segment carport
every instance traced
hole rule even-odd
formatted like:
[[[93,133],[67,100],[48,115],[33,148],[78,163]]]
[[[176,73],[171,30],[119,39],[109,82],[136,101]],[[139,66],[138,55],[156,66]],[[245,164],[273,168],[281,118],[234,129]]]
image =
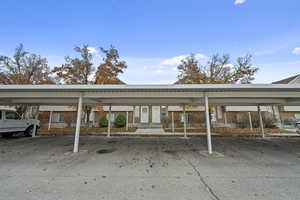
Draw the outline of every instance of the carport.
[[[0,85],[0,104],[5,105],[15,105],[19,104],[34,105],[68,105],[77,106],[77,118],[75,134],[74,147],[73,152],[79,152],[79,143],[82,109],[83,105],[98,106],[131,106],[147,104],[148,105],[178,105],[183,106],[188,105],[195,106],[204,105],[205,109],[207,136],[207,143],[208,153],[212,154],[211,132],[209,116],[209,105],[221,105],[258,106],[262,136],[264,137],[263,121],[260,111],[260,106],[283,105],[289,105],[291,106],[300,105],[300,85],[262,84],[245,84],[241,85],[235,84],[217,84],[215,85],[197,84],[191,85]],[[108,132],[111,132],[109,127]]]

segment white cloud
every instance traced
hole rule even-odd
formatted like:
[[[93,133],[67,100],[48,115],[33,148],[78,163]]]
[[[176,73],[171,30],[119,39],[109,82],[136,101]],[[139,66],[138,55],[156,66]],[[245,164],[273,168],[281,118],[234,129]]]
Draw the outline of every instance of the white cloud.
[[[292,52],[294,55],[300,55],[300,47],[296,47],[298,48],[294,48]]]
[[[52,55],[48,55],[50,56],[46,56],[48,63],[51,69],[55,67],[58,67],[65,63],[65,59],[64,56]]]
[[[88,47],[88,51],[93,54],[98,54],[98,50],[94,47],[90,47],[92,46]]]
[[[245,3],[247,0],[235,0],[234,4],[236,5]]]
[[[127,57],[123,57],[122,59],[126,61],[128,65],[128,67],[124,72],[124,73],[120,75],[120,79],[122,80],[128,84],[166,84],[166,83],[170,84],[174,83],[177,79],[177,75],[178,71],[173,69],[174,66],[169,66],[160,64],[168,58],[149,57],[147,58]]]
[[[165,65],[179,65],[183,59],[184,59],[188,56],[190,55],[181,55],[179,56],[174,57],[172,58],[166,59],[160,64]],[[207,57],[203,54],[200,53],[196,54],[195,53],[195,58],[198,60],[202,60],[206,58]]]
[[[120,74],[120,79],[128,84],[173,84],[177,79],[178,72],[177,68],[177,64],[180,64],[181,59],[185,58],[187,56],[184,55],[171,58],[149,57],[145,58],[137,57],[122,57],[121,59],[126,61],[128,65],[123,74]],[[50,67],[59,66],[64,63],[65,63],[64,56],[55,56],[47,56]],[[204,55],[199,53],[195,55],[198,60],[204,62],[208,58]],[[94,63],[96,68],[99,63],[99,59],[95,59]],[[171,62],[172,59],[177,60],[177,62]],[[97,57],[97,54],[93,55]],[[93,78],[91,75],[90,79]],[[91,49],[92,53],[94,51]]]
[[[164,72],[162,69],[158,69],[153,72],[160,74]]]
[[[126,61],[129,67],[124,71],[124,73],[120,75],[120,79],[129,84],[172,84],[176,82],[178,73],[177,66],[183,58],[190,55],[181,55],[176,57],[168,58],[164,58],[152,57],[148,58],[126,57],[121,58]],[[199,53],[195,55],[196,59],[200,62],[206,62],[208,57],[203,54]]]
[[[232,64],[229,64],[225,65],[225,66],[231,69],[234,69],[235,66]]]

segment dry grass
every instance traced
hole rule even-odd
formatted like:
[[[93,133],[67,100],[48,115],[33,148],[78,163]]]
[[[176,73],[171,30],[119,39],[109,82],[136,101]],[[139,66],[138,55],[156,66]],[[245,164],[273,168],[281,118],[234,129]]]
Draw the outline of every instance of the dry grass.
[[[261,134],[261,130],[259,129],[254,129],[251,131],[250,129],[232,128],[212,128],[212,132],[215,133],[225,135],[241,135],[245,134],[249,135],[256,135]],[[265,129],[265,132],[268,133],[294,133],[292,132],[287,130],[277,129]],[[187,132],[193,133],[206,132],[206,129],[204,128],[189,128],[188,127]],[[184,132],[184,129],[182,128],[177,128],[176,127],[175,132]],[[172,129],[168,128],[165,128],[165,132],[172,132]]]
[[[231,128],[213,128],[211,132],[216,133],[222,135],[229,135],[227,136],[234,135],[260,135],[262,130],[258,129],[253,129],[253,132],[249,129]],[[49,130],[46,128],[40,128],[38,132],[38,135],[74,135],[75,131],[75,128],[52,128]],[[81,135],[102,135],[107,133],[107,128],[81,128]],[[133,127],[132,128],[128,128],[128,130],[125,129],[127,128],[111,128],[111,132],[113,133],[118,132],[135,132],[137,128]],[[266,134],[267,133],[293,133],[293,132],[285,130],[279,129],[265,129]],[[202,132],[205,133],[207,129],[203,128],[189,128],[188,127],[187,132],[192,133],[198,133]],[[175,128],[175,132],[179,132],[183,133],[185,129],[181,128]],[[172,132],[172,128],[165,128],[164,130],[169,133]]]
[[[52,128],[49,130],[46,128],[40,128],[38,132],[38,135],[74,135],[75,131],[75,128]],[[107,133],[107,128],[81,128],[81,132],[80,130],[81,135],[99,135],[105,133]],[[136,130],[136,128],[128,128],[128,130],[125,129],[127,128],[111,128],[111,132],[135,132]]]

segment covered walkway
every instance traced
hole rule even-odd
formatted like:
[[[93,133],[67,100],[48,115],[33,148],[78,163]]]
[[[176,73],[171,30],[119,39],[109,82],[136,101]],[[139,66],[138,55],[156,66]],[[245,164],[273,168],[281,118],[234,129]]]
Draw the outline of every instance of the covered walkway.
[[[98,106],[110,106],[125,105],[129,106],[140,105],[180,105],[205,106],[207,145],[209,154],[212,154],[211,132],[209,116],[209,105],[237,105],[258,106],[262,136],[264,137],[263,121],[260,111],[260,106],[273,105],[300,105],[300,85],[288,85],[254,84],[236,85],[238,84],[198,85],[193,85],[0,85],[0,105],[15,105],[19,104],[36,105],[68,105],[77,106],[77,119],[73,152],[79,152],[79,143],[82,109],[83,105]],[[108,136],[110,136],[110,125],[109,123]],[[184,123],[184,128],[186,131],[186,123]],[[185,137],[187,136],[185,130]]]

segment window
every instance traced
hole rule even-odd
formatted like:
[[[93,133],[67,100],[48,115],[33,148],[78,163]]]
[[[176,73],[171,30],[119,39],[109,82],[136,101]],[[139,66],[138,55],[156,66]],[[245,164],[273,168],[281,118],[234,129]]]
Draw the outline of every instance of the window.
[[[148,110],[145,106],[143,109],[142,107],[142,112],[145,113],[147,113],[147,109]]]
[[[68,112],[61,112],[63,113],[58,112],[54,112],[53,111],[52,116],[51,122],[54,123],[63,123],[67,121],[67,120],[71,120],[69,118],[71,117],[72,119],[72,116],[68,115]],[[83,115],[80,117],[84,117],[84,115]]]
[[[61,121],[61,117],[60,113],[56,113],[54,112],[52,113],[52,117],[51,121],[54,123],[62,122]]]
[[[15,119],[15,120],[19,119],[19,117],[17,113],[13,111],[7,111],[5,117],[6,115],[6,119]]]
[[[167,116],[168,115],[168,111],[167,106],[162,106],[161,109],[161,115],[163,116]]]
[[[298,121],[300,118],[300,114],[295,114],[295,117]]]
[[[0,121],[2,118],[2,111],[0,109]]]

